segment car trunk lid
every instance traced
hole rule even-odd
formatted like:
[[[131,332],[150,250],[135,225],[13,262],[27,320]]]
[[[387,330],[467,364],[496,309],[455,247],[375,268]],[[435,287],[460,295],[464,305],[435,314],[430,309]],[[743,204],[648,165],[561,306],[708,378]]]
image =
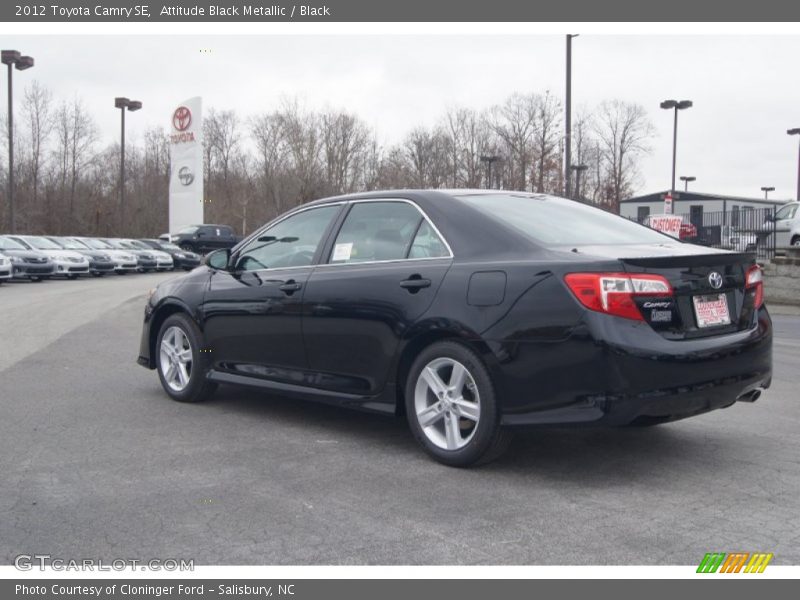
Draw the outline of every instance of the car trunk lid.
[[[663,276],[674,289],[671,297],[656,297],[636,296],[635,301],[645,321],[655,330],[668,339],[690,339],[730,333],[748,328],[752,322],[755,294],[746,287],[747,272],[755,263],[753,254],[735,253],[681,243],[654,245],[577,247],[577,253],[606,257],[614,255],[622,264],[625,271],[632,274],[651,274]]]

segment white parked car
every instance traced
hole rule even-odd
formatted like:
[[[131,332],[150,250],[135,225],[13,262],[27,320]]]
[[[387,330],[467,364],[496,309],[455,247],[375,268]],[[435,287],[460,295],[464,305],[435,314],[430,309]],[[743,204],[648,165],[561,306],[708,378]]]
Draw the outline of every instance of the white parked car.
[[[119,274],[125,274],[129,272],[135,272],[138,267],[138,258],[134,253],[124,250],[114,248],[109,244],[101,240],[95,238],[79,237],[72,237],[76,240],[82,243],[92,250],[101,250],[106,254],[108,254],[115,263],[115,272]]]
[[[139,251],[145,251],[156,259],[157,267],[155,268],[159,271],[173,270],[174,266],[174,261],[172,257],[169,253],[156,249],[138,240],[132,239],[121,239],[120,242],[127,247]]]
[[[11,278],[12,267],[10,258],[1,253],[0,254],[0,282]]]
[[[757,249],[758,238],[755,232],[742,231],[735,227],[725,226],[721,232],[721,244],[722,248],[728,249],[739,252],[755,252]]]
[[[17,241],[28,249],[42,252],[55,264],[55,270],[52,276],[63,276],[70,279],[75,279],[82,275],[88,275],[90,271],[90,263],[87,257],[77,252],[63,248],[51,240],[41,236],[21,235],[11,235],[7,238]]]
[[[776,235],[776,246],[800,246],[800,202],[795,201],[785,204],[778,209],[774,217],[774,224]],[[768,226],[773,225],[768,222]]]

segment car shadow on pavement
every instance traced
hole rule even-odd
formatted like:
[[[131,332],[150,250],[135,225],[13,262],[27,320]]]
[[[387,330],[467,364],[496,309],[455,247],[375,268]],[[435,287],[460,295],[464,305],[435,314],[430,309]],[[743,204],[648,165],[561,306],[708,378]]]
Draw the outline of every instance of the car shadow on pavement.
[[[706,419],[703,426],[683,421],[645,428],[579,427],[542,427],[517,430],[508,452],[495,461],[472,470],[512,476],[533,475],[560,480],[579,480],[584,484],[606,486],[633,480],[663,479],[665,473],[677,469],[696,468],[702,457],[702,468],[723,470],[736,467],[737,439],[714,427],[713,419]],[[309,435],[340,439],[362,447],[367,444],[371,455],[393,456],[416,464],[420,461],[432,462],[416,444],[404,419],[367,413],[330,405],[240,388],[221,386],[214,399],[201,405],[210,410],[235,413],[255,419],[263,419],[276,426],[309,431]],[[453,468],[435,465],[440,468],[455,472]]]

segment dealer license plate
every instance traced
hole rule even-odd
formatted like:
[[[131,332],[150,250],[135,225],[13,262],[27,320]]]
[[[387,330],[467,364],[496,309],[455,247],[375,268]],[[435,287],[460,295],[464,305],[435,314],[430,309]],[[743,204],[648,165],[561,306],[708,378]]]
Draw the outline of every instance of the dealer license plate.
[[[716,295],[705,295],[693,297],[694,308],[699,329],[700,328],[725,325],[730,324],[730,315],[725,293]]]

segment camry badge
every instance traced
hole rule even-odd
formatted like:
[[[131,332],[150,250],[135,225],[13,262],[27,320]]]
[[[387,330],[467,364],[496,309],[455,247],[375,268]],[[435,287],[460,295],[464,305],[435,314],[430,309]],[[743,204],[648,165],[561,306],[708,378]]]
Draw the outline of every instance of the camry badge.
[[[708,281],[712,288],[716,289],[720,289],[723,284],[723,279],[722,275],[715,271],[712,271],[708,277]]]

